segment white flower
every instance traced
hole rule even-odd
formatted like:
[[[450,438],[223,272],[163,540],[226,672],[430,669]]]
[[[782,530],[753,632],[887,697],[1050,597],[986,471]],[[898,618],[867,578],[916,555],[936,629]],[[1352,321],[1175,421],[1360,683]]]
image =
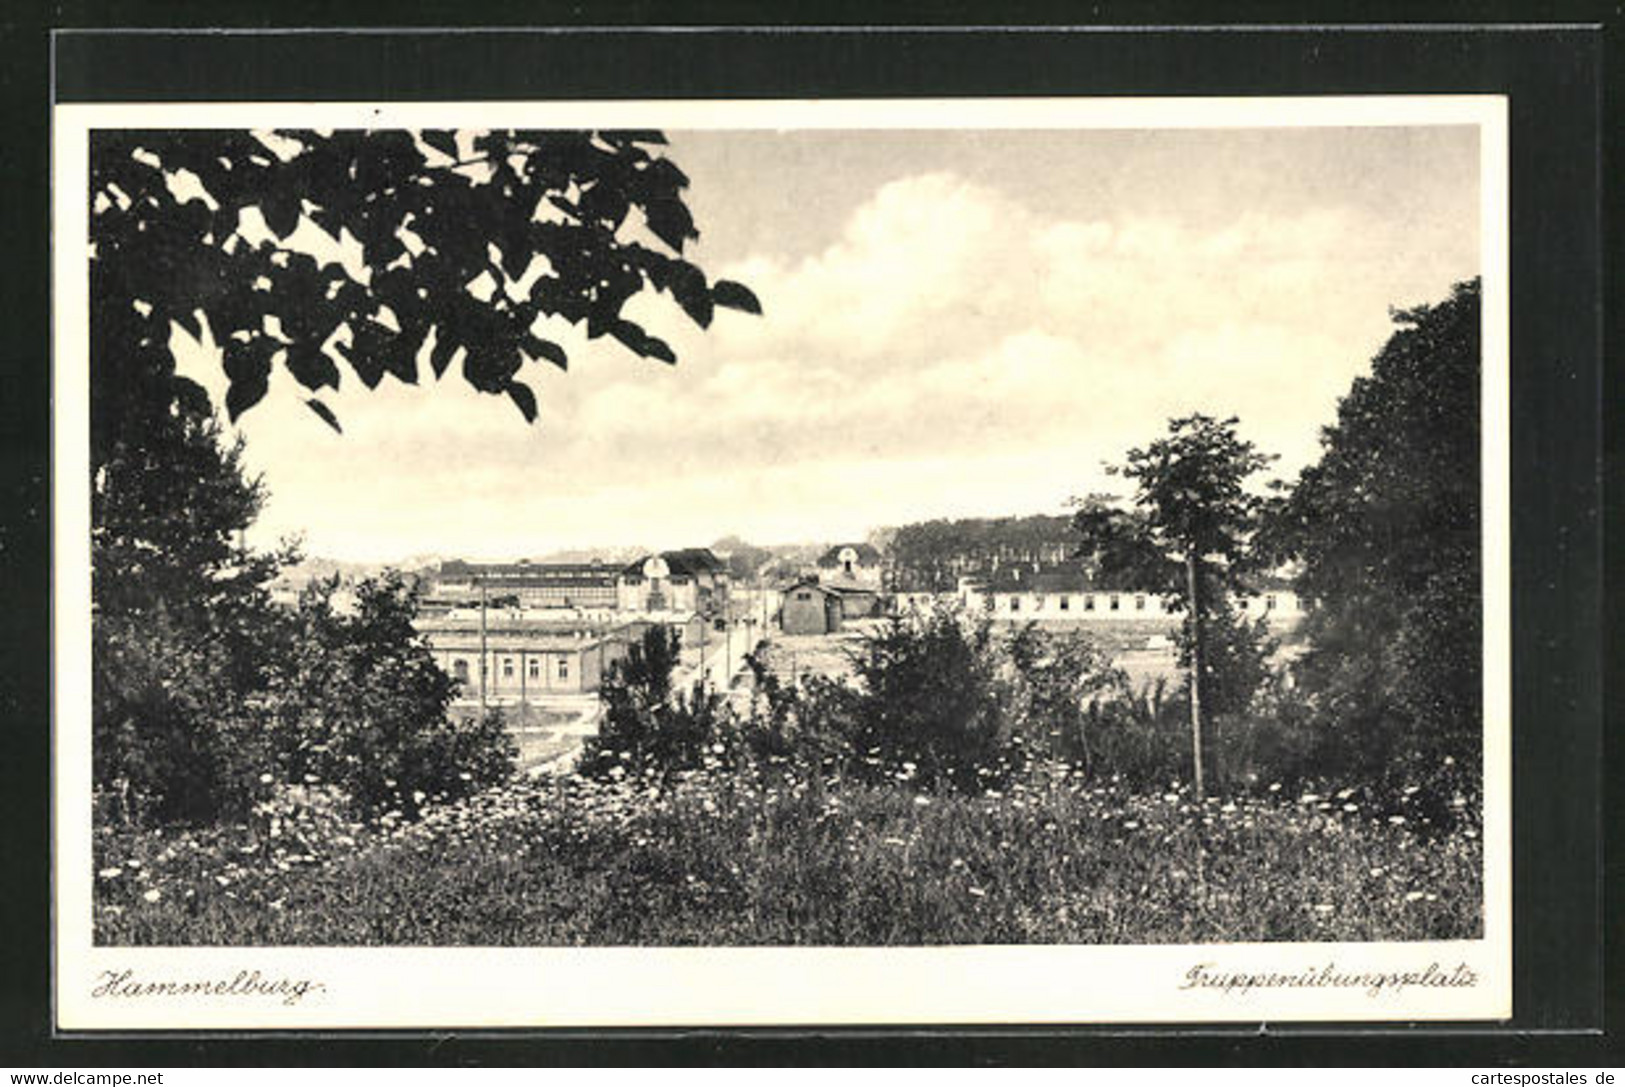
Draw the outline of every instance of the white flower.
[[[161,896],[160,889],[153,888],[143,893],[142,898],[149,903],[154,903],[160,900]]]
[[[114,866],[104,868],[98,871],[98,877],[105,879],[112,879],[122,875],[124,869]]]
[[[260,783],[265,784],[271,784],[274,779],[272,774],[267,772],[260,775],[259,778]]]

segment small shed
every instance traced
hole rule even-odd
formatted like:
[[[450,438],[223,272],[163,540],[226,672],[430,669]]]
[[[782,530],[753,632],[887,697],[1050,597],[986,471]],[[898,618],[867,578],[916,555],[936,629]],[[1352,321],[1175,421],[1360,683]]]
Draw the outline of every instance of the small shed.
[[[808,578],[783,590],[783,604],[779,613],[780,628],[786,634],[828,634],[840,629],[843,612],[841,594]]]

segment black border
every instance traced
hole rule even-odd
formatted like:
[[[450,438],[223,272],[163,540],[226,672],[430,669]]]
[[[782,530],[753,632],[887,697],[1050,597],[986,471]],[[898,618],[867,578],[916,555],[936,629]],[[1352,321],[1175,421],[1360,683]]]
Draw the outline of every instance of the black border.
[[[0,798],[8,864],[0,958],[5,1031],[0,1061],[8,1064],[557,1063],[1362,1063],[1463,1064],[1618,1062],[1617,1038],[1600,1030],[1618,1022],[1620,919],[1610,918],[1609,971],[1602,964],[1602,453],[1602,147],[1618,162],[1614,96],[1604,97],[1602,53],[1619,42],[1604,9],[1571,8],[1588,26],[1283,27],[1217,30],[681,29],[576,28],[527,33],[59,34],[52,54],[44,25],[7,24],[5,234],[13,258],[0,297],[16,331],[7,338],[0,420],[5,441],[0,598],[12,607],[0,640],[0,711],[9,724]],[[1509,1026],[1292,1028],[1260,1036],[1257,1026],[1123,1029],[495,1032],[60,1037],[51,1034],[48,969],[49,592],[48,359],[48,64],[54,64],[58,100],[399,99],[1036,95],[1085,94],[1502,93],[1510,95],[1512,229],[1515,1017]],[[56,25],[116,22],[115,6],[91,4],[55,14]],[[1140,4],[1105,22],[1157,22],[1174,5]],[[422,4],[394,13],[397,24],[438,22]],[[1457,5],[1453,17],[1510,19],[1506,5],[1466,13]],[[292,0],[280,17],[333,18]],[[664,13],[622,9],[599,23]],[[1609,466],[1621,469],[1617,437],[1609,431]],[[1607,825],[1622,826],[1616,798]],[[227,7],[227,20],[257,22]]]

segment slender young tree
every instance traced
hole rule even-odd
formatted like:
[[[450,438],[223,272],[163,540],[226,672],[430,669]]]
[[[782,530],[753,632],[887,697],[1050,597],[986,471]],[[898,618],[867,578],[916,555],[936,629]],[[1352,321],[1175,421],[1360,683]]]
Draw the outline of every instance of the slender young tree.
[[[1219,690],[1217,671],[1208,658],[1210,634],[1218,622],[1234,622],[1228,601],[1257,563],[1251,545],[1265,500],[1246,488],[1247,481],[1275,459],[1236,435],[1237,420],[1194,414],[1170,421],[1168,435],[1128,453],[1124,464],[1107,469],[1136,482],[1133,510],[1116,509],[1099,496],[1085,501],[1073,520],[1084,539],[1084,549],[1108,577],[1135,577],[1143,586],[1166,592],[1170,607],[1186,614],[1181,639],[1189,674],[1194,786],[1198,795],[1204,795],[1212,762],[1211,708],[1205,705]]]

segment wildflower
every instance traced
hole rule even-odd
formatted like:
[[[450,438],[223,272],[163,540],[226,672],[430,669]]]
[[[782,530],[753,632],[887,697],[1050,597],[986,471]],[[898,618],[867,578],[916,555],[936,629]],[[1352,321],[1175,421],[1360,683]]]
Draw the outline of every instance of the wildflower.
[[[106,867],[98,871],[98,877],[105,879],[113,879],[123,874],[123,869],[116,866]]]
[[[1311,793],[1305,793],[1300,798],[1300,803],[1307,804],[1312,804],[1316,803],[1321,799],[1318,795]]]
[[[160,900],[161,896],[160,890],[156,888],[152,888],[143,893],[142,898],[149,903],[155,903]]]
[[[1268,792],[1274,793],[1279,792],[1282,787],[1280,783],[1272,783],[1268,788]]]
[[[907,842],[902,839],[894,837],[889,837],[882,839],[883,843],[894,846],[906,846]]]
[[[968,892],[972,895],[978,897],[985,897],[986,891],[978,887],[973,886],[968,888]]]
[[[1370,869],[1370,875],[1374,878],[1381,877],[1384,873],[1386,869],[1379,867]]]
[[[1345,803],[1342,807],[1342,811],[1351,813],[1359,811],[1358,805],[1353,803]]]
[[[267,772],[268,773],[262,773],[259,777],[260,784],[271,784],[274,780],[273,775]]]
[[[1140,824],[1136,821],[1125,821],[1122,825],[1124,829],[1129,830],[1139,829]]]
[[[1315,904],[1313,908],[1315,912],[1324,914],[1332,912],[1335,907],[1329,903],[1321,903]]]
[[[1389,823],[1396,826],[1402,825],[1406,822],[1405,817],[1398,815],[1393,815],[1388,818]]]
[[[915,805],[922,807],[929,806],[931,802],[928,797],[921,795],[916,795],[914,799]]]
[[[1424,898],[1424,892],[1420,891],[1411,891],[1406,893],[1404,897],[1406,902],[1414,902]]]
[[[1344,788],[1336,793],[1336,799],[1345,800],[1354,794],[1354,788]]]

